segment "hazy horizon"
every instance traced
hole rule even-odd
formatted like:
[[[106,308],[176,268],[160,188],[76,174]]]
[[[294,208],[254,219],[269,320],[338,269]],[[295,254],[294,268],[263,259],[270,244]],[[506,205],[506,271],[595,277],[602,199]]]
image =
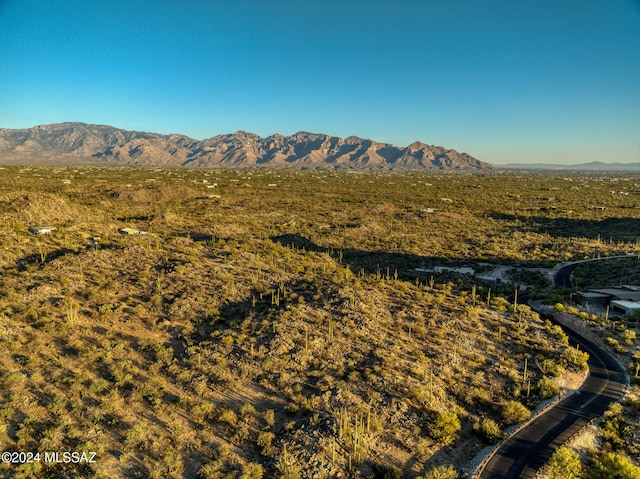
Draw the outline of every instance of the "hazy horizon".
[[[511,163],[586,163],[594,161],[627,163],[640,162],[640,4],[634,0],[611,3],[566,1],[560,4],[529,4],[501,1],[484,4],[468,1],[447,3],[360,1],[314,4],[289,1],[275,2],[162,2],[112,0],[90,6],[75,0],[56,2],[7,0],[0,3],[0,62],[0,128],[23,128],[66,121],[105,124],[124,129],[183,134],[198,140],[243,129],[264,137],[277,133],[289,136],[301,130],[343,137],[356,136],[404,147],[415,141],[455,149],[496,165]]]

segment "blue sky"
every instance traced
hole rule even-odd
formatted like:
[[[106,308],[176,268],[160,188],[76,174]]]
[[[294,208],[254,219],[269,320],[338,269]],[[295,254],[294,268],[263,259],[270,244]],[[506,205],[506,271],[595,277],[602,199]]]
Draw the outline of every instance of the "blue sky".
[[[274,133],[291,134],[301,130],[343,136],[355,135],[404,146],[416,140],[464,151],[489,163],[532,162],[640,161],[640,0],[485,0],[409,1],[335,0],[125,0],[0,0],[0,127],[15,128],[66,121],[107,124],[126,129],[183,134],[200,139],[241,129],[267,136]]]

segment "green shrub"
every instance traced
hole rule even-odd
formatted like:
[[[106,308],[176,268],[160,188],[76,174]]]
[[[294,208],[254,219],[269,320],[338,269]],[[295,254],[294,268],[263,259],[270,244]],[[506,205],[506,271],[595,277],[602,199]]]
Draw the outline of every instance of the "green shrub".
[[[224,423],[229,426],[233,428],[237,426],[238,422],[238,418],[236,412],[231,409],[225,409],[218,418],[220,422]]]
[[[506,425],[510,425],[522,422],[530,418],[530,412],[524,405],[517,401],[513,400],[507,400],[502,404],[502,408],[501,415],[503,421]]]
[[[429,470],[424,476],[418,477],[416,479],[458,479],[458,473],[453,465],[440,465],[442,466],[437,466]]]
[[[576,348],[572,347],[567,347],[563,353],[562,358],[568,366],[574,366],[582,370],[587,370],[588,368],[587,362],[589,358],[589,354],[586,352]]]
[[[629,479],[640,479],[640,468],[634,465],[628,457],[622,454],[610,452],[595,460],[594,469],[598,477]]]
[[[554,452],[546,466],[546,473],[553,479],[578,479],[583,477],[583,466],[581,462],[580,457],[576,451],[567,447],[563,446]]]
[[[538,382],[536,386],[537,391],[541,398],[546,399],[559,394],[560,390],[559,386],[552,380],[546,376],[543,376]]]
[[[242,467],[242,472],[239,479],[262,479],[263,475],[264,475],[264,471],[263,467],[259,464],[254,462],[251,462]]]
[[[475,423],[473,427],[475,433],[484,441],[489,444],[495,444],[504,439],[505,435],[497,423],[493,420],[489,418],[484,418],[479,421]]]
[[[457,414],[452,412],[444,412],[439,414],[434,422],[429,429],[430,436],[437,442],[442,445],[448,445],[452,443],[456,440],[458,431],[462,428]]]
[[[273,448],[272,443],[275,437],[274,433],[267,431],[263,431],[259,433],[257,440],[257,445],[262,448],[262,454],[266,456],[270,456],[273,452]]]

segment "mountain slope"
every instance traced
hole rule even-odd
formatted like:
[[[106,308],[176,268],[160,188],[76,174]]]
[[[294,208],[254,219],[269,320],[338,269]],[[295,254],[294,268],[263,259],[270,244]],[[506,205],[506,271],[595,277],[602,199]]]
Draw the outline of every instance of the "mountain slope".
[[[407,171],[424,170],[481,170],[493,167],[465,153],[415,142],[404,148],[353,136],[346,138],[303,132],[288,136],[276,134],[265,138],[243,131],[221,135],[201,141],[177,134],[168,135],[122,130],[109,126],[78,123],[62,123],[36,126],[28,129],[0,129],[0,163],[21,163],[32,162],[45,163],[86,162],[121,165],[206,168],[336,169],[395,170]]]

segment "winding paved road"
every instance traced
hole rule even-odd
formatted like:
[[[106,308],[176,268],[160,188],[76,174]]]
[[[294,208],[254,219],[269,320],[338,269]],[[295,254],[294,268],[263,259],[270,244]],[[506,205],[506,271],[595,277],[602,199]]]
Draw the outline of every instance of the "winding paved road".
[[[628,254],[582,260],[561,264],[552,269],[551,271],[556,271],[554,275],[554,287],[565,287],[570,288],[572,287],[571,276],[574,270],[581,265],[585,263],[597,261],[605,261],[613,259],[628,258],[636,256],[635,254],[629,253]]]
[[[573,271],[582,264],[577,262],[562,267],[556,272],[554,282],[554,288],[563,287],[570,288],[573,286],[571,280],[571,276]]]
[[[563,327],[572,344],[589,353],[589,376],[578,391],[532,421],[526,426],[514,434],[502,444],[477,476],[482,479],[516,479],[533,478],[538,470],[548,461],[554,450],[562,445],[591,420],[602,415],[611,403],[621,399],[626,386],[625,372],[608,352],[569,328]]]

